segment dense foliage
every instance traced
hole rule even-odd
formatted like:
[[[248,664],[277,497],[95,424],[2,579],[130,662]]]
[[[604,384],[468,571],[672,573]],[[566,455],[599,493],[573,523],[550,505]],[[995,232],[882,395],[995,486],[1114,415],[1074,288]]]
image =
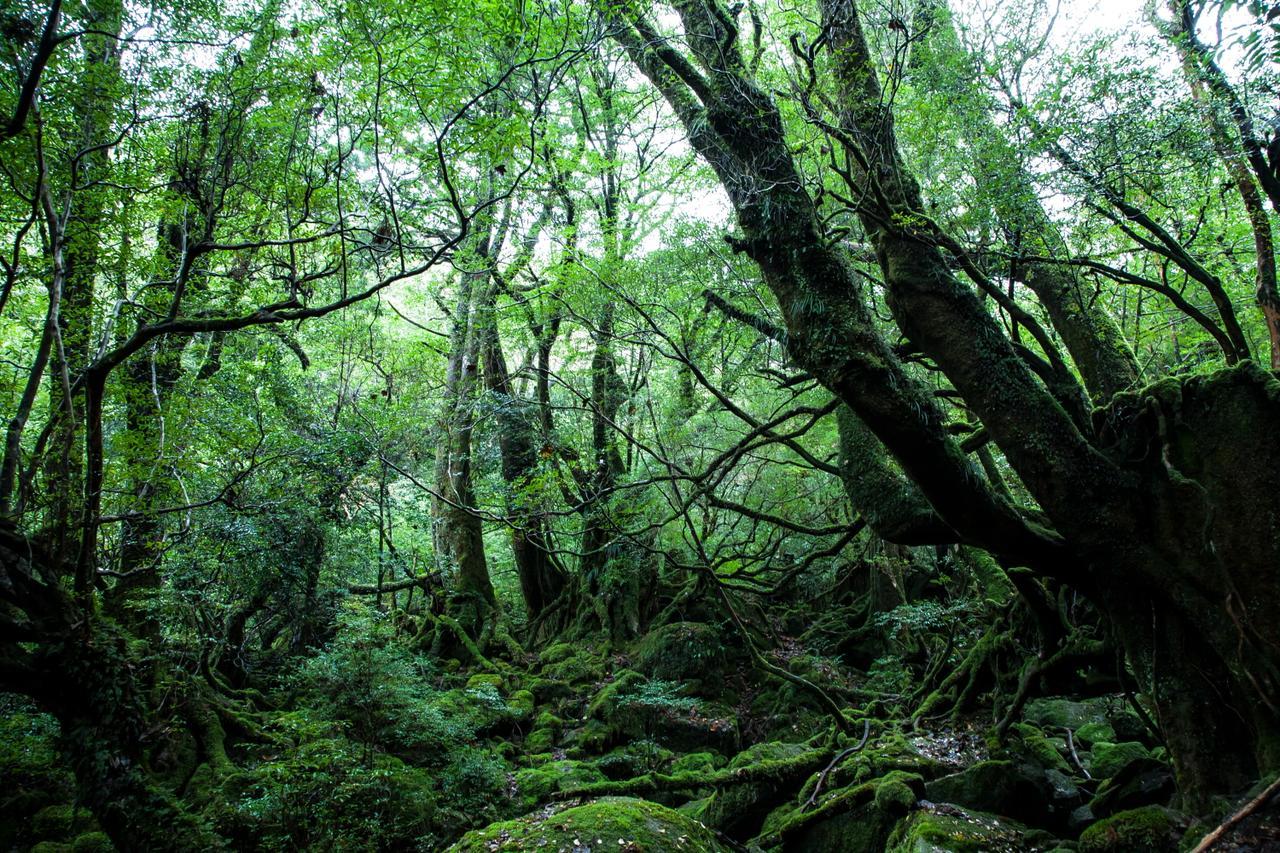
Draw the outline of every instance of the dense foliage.
[[[1224,824],[1216,845],[1266,844],[1280,833],[1267,805],[1280,765],[1280,378],[1280,310],[1274,235],[1280,204],[1280,79],[1276,9],[1270,3],[1164,0],[1104,26],[1072,4],[721,0],[127,3],[8,0],[0,10],[0,723],[0,848],[24,850],[613,850],[1178,850]]]

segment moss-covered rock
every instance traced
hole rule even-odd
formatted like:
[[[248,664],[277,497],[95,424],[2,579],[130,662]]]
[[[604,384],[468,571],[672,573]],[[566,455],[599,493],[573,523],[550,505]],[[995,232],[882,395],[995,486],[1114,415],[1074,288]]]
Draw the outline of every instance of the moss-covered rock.
[[[76,809],[70,804],[57,804],[42,808],[31,818],[31,831],[35,838],[59,841],[68,840],[77,834],[88,830],[92,824],[92,815],[85,809]]]
[[[576,688],[568,682],[560,679],[539,677],[532,677],[524,680],[526,687],[534,696],[537,704],[546,704],[568,699],[576,695]]]
[[[74,853],[112,853],[116,849],[106,834],[102,832],[91,832],[78,835],[71,844]]]
[[[697,622],[675,622],[663,626],[647,634],[636,646],[633,656],[633,666],[639,671],[652,677],[670,680],[685,680],[693,678],[703,678],[721,669],[728,660],[728,654],[719,630],[706,624]]]
[[[559,760],[545,763],[535,768],[529,768],[515,771],[515,786],[524,808],[531,808],[547,800],[555,793],[580,788],[587,785],[605,781],[603,774],[591,763],[568,760]]]
[[[523,752],[533,755],[550,752],[555,747],[558,737],[558,733],[555,729],[537,728],[530,732],[525,738],[523,744]]]
[[[1082,726],[1072,733],[1077,744],[1088,747],[1101,741],[1113,742],[1117,740],[1115,729],[1109,722],[1091,722]]]
[[[1121,696],[1091,698],[1079,701],[1062,698],[1038,698],[1027,703],[1023,713],[1023,720],[1056,735],[1065,733],[1064,729],[1070,729],[1075,736],[1087,743],[1103,740],[1139,740],[1148,737],[1146,729],[1137,715]]]
[[[41,841],[30,848],[30,853],[74,853],[74,849],[70,843],[55,841]]]
[[[969,809],[1011,817],[1034,823],[1045,815],[1050,795],[1042,775],[1036,768],[1006,760],[988,760],[974,765],[960,772],[926,783],[925,798],[931,801],[954,804]]]
[[[813,806],[807,798],[801,797],[802,802],[777,810],[769,815],[762,829],[762,838],[770,845],[781,845],[783,849],[811,851],[815,853],[844,853],[848,851],[882,851],[894,829],[911,811],[923,790],[923,780],[917,775],[895,770],[882,777],[824,793]]]
[[[544,666],[542,673],[544,677],[571,684],[583,684],[599,680],[605,669],[605,662],[603,658],[583,649],[577,649],[574,653]]]
[[[1089,827],[1081,836],[1079,846],[1080,853],[1167,853],[1178,850],[1178,841],[1186,825],[1178,814],[1160,806],[1148,806],[1141,808],[1120,812]]]
[[[796,783],[813,771],[806,767],[794,775],[790,769],[810,751],[804,744],[781,742],[764,742],[747,748],[733,757],[727,765],[727,770],[753,775],[752,781],[735,783],[717,789],[713,795],[705,800],[697,814],[698,819],[735,837],[748,839],[758,831],[768,813],[794,794]]]
[[[576,644],[568,642],[559,642],[546,647],[539,655],[539,659],[544,665],[550,665],[558,663],[580,654],[580,647]]]
[[[587,712],[590,717],[610,722],[616,719],[622,711],[625,698],[627,694],[646,682],[645,676],[633,670],[622,669],[615,673],[612,678],[602,686],[588,704]]]
[[[720,705],[688,696],[683,688],[675,683],[651,679],[635,670],[621,670],[597,692],[588,705],[588,717],[608,724],[610,731],[609,743],[638,738],[657,740],[677,752],[709,747],[724,752],[736,751],[739,741],[737,721],[731,710]]]
[[[724,764],[724,758],[715,753],[707,752],[697,752],[684,755],[675,760],[671,768],[672,774],[683,773],[698,773],[703,772],[710,773]]]
[[[492,853],[498,851],[616,850],[621,851],[698,851],[702,853],[728,853],[729,848],[719,842],[715,834],[693,819],[672,809],[640,799],[608,797],[564,810],[543,810],[516,820],[499,822],[468,834],[448,850],[452,853]]]
[[[885,849],[890,853],[998,853],[1025,850],[1025,828],[1006,819],[978,812],[970,812],[921,810],[915,813],[897,828]]]
[[[1121,770],[1101,785],[1089,805],[1091,812],[1099,818],[1149,805],[1166,805],[1174,792],[1174,774],[1169,766],[1152,758],[1141,758],[1130,762]]]
[[[1090,723],[1104,723],[1108,722],[1106,707],[1097,701],[1078,701],[1062,698],[1039,698],[1028,701],[1023,712],[1023,720],[1038,727],[1059,730],[1066,728],[1076,731]]]
[[[563,727],[564,723],[563,719],[548,710],[543,710],[536,715],[534,722],[535,728],[556,729]]]
[[[483,674],[471,677],[466,688],[442,692],[432,699],[431,704],[445,719],[462,723],[481,736],[502,732],[510,732],[518,724],[527,720],[532,711],[531,700],[517,709],[503,694],[494,680],[497,676]],[[520,716],[521,710],[525,711],[525,717]],[[528,694],[526,698],[531,699],[532,694]]]
[[[1150,758],[1150,753],[1144,745],[1138,742],[1112,743],[1101,741],[1093,745],[1089,758],[1084,762],[1095,779],[1106,779],[1115,776],[1127,765],[1137,760]]]
[[[503,690],[503,679],[500,675],[489,673],[478,673],[470,677],[466,683],[466,688],[470,690],[478,689],[482,688],[486,685],[491,686],[500,692]]]
[[[598,769],[608,778],[612,780],[628,779],[660,770],[670,763],[674,754],[654,741],[642,740],[633,741],[613,750],[595,762]]]
[[[1057,745],[1037,728],[1027,724],[1019,723],[1012,726],[1009,747],[1010,751],[1034,761],[1046,769],[1053,769],[1065,773],[1071,773],[1071,767],[1059,751]]]
[[[528,690],[516,690],[507,699],[508,708],[515,719],[519,721],[527,721],[532,719],[535,706],[535,699],[533,693]]]

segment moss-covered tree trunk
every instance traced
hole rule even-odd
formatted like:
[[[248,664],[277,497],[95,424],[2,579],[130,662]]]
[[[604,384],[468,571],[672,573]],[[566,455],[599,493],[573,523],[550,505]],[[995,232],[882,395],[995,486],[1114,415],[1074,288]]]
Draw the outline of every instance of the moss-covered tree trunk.
[[[537,414],[535,407],[518,398],[512,385],[496,329],[492,327],[486,336],[484,351],[484,370],[486,386],[493,395],[496,408],[496,429],[501,461],[502,475],[508,489],[507,506],[508,521],[511,527],[511,547],[523,598],[530,619],[537,619],[562,593],[566,584],[565,574],[552,554],[546,517],[539,509],[540,497],[529,493],[538,469]]]
[[[127,635],[102,615],[84,612],[57,580],[65,572],[41,543],[33,542],[7,526],[0,526],[0,633],[0,689],[27,694],[59,721],[63,743],[78,782],[80,799],[91,811],[119,850],[221,850],[221,840],[158,788],[147,769],[146,750],[164,732],[152,717],[146,700],[151,679],[147,664],[131,651]],[[23,637],[28,643],[12,642],[15,637]]]
[[[1280,416],[1280,381],[1249,362],[1207,377],[1166,380],[1137,393],[1124,395],[1098,414],[1100,440],[1108,444],[1109,453],[1141,483],[1140,498],[1118,513],[1112,531],[1090,543],[1086,586],[1110,618],[1148,698],[1154,703],[1185,795],[1193,805],[1203,805],[1208,794],[1233,792],[1263,773],[1280,769],[1280,535],[1280,450],[1271,436]],[[1072,531],[1082,541],[1085,531]]]
[[[62,223],[64,272],[59,317],[59,336],[52,352],[50,395],[51,417],[57,420],[44,465],[47,506],[46,525],[58,554],[65,556],[75,549],[74,518],[81,501],[84,484],[80,443],[85,415],[85,399],[67,392],[92,359],[96,284],[99,273],[100,246],[110,214],[110,186],[100,182],[110,168],[111,136],[120,79],[121,30],[124,10],[121,0],[96,0],[86,5],[89,18],[94,22],[93,31],[84,36],[84,86],[78,107],[79,133],[77,163],[66,180],[76,186],[67,189],[66,215]]]

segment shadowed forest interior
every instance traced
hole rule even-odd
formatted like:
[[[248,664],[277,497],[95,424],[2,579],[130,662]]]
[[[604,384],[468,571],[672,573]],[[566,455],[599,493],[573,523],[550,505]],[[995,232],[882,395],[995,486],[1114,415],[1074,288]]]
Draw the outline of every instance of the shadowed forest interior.
[[[1280,205],[1280,6],[1268,0],[1158,0],[1109,5],[1041,0],[414,0],[0,0],[0,851],[410,850],[699,851],[1280,851],[1280,312],[1275,241]]]

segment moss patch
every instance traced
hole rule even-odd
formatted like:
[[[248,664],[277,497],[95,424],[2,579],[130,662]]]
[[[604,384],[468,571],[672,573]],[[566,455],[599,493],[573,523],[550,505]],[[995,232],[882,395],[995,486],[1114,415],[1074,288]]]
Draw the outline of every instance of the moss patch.
[[[921,811],[914,814],[896,830],[886,849],[890,853],[994,853],[1025,850],[1023,829],[1016,824],[992,815],[976,812],[945,813],[928,811]]]
[[[549,762],[535,768],[530,768],[517,771],[515,775],[515,783],[521,803],[527,809],[547,800],[556,792],[572,790],[588,785],[605,781],[603,774],[592,764],[577,761],[563,760]]]
[[[690,817],[655,803],[631,798],[603,798],[586,804],[561,810],[548,809],[514,820],[495,823],[483,829],[469,833],[448,850],[454,853],[491,853],[495,851],[581,850],[585,848],[614,851],[698,851],[702,853],[728,853],[729,848],[721,844],[712,832]]]
[[[1115,776],[1126,766],[1132,762],[1150,757],[1150,753],[1144,745],[1138,742],[1112,743],[1103,741],[1093,744],[1091,758],[1087,765],[1094,778],[1105,779]]]
[[[1170,810],[1157,806],[1150,806],[1118,813],[1093,825],[1081,835],[1079,847],[1080,853],[1160,853],[1177,850],[1177,842],[1183,829],[1179,816]]]

